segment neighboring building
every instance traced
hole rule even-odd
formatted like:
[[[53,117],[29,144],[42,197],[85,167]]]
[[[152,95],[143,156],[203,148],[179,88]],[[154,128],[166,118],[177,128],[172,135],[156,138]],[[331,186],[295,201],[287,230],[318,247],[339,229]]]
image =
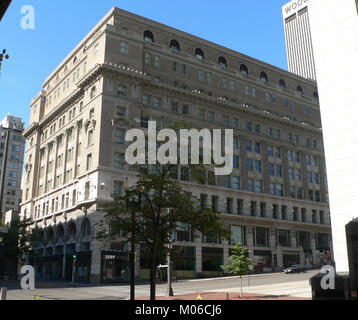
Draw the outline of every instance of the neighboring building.
[[[5,218],[4,223],[7,227],[8,226],[14,221],[18,221],[19,219],[19,212],[18,210],[14,211],[15,210],[10,210],[5,213]]]
[[[289,71],[308,79],[316,80],[316,75],[314,58],[312,46],[312,42],[310,24],[310,13],[309,5],[313,0],[293,0],[282,7],[283,20],[284,24],[286,44],[288,67]]]
[[[314,53],[315,57],[320,98],[321,109],[329,185],[332,220],[333,243],[335,254],[337,272],[348,272],[347,246],[345,229],[345,225],[358,216],[358,156],[357,152],[358,148],[357,111],[358,101],[356,81],[358,70],[357,56],[358,52],[358,13],[356,0],[314,0],[310,5],[310,16]]]
[[[25,140],[22,136],[24,129],[24,124],[21,118],[8,115],[0,122],[0,220],[5,218],[5,212],[12,210],[19,211],[19,206],[22,197],[21,190],[21,183],[23,164]]]
[[[0,279],[2,280],[7,277],[7,265],[5,264],[4,249],[4,237],[8,232],[8,227],[0,226]]]
[[[95,240],[97,225],[104,215],[99,210],[99,203],[110,200],[113,193],[121,193],[127,177],[133,183],[137,175],[123,162],[126,146],[124,139],[125,131],[136,126],[146,130],[148,120],[155,120],[160,128],[168,127],[173,121],[186,119],[198,128],[234,128],[234,171],[230,177],[215,177],[212,172],[207,172],[207,182],[204,186],[194,183],[185,167],[178,168],[178,179],[185,190],[200,198],[203,205],[208,205],[221,212],[223,220],[233,231],[233,240],[228,243],[216,237],[193,241],[192,234],[177,230],[175,247],[179,253],[173,258],[177,277],[208,276],[222,274],[220,266],[227,261],[233,243],[242,242],[248,249],[257,266],[256,272],[276,270],[295,262],[310,266],[319,264],[321,251],[331,247],[330,221],[325,178],[324,152],[316,83],[247,56],[175,29],[114,7],[77,46],[44,82],[43,89],[30,105],[30,124],[24,134],[28,141],[23,201],[20,215],[34,218],[37,226],[44,229],[43,235],[46,241],[42,247],[34,248],[38,255],[35,265],[38,276],[55,279],[64,278],[70,281],[72,272],[72,253],[76,250],[79,264],[77,281],[107,282],[128,280],[127,248],[117,241],[107,244]],[[148,277],[148,254],[138,249],[136,273],[143,278]]]
[[[13,0],[1,0],[0,5],[0,21],[1,21],[7,10],[12,1]]]

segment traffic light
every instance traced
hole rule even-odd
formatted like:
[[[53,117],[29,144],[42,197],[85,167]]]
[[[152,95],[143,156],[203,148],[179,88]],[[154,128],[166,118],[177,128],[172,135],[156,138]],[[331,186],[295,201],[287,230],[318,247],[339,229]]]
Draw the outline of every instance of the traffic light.
[[[73,259],[76,259],[77,258],[76,254],[73,254]]]

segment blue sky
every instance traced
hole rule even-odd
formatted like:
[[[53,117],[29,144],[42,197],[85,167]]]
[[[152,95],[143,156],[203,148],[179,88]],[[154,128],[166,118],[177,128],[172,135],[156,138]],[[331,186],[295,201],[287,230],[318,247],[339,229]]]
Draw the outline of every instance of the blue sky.
[[[0,81],[0,116],[1,120],[9,111],[12,115],[21,116],[27,125],[29,116],[29,107],[31,100],[41,89],[43,82],[54,69],[110,9],[115,6],[203,38],[287,70],[287,66],[281,8],[289,0],[249,0],[201,1],[183,0],[179,1],[157,0],[153,1],[143,0],[102,0],[98,1],[90,0],[15,0],[11,5],[0,24],[0,49],[6,48],[12,59],[4,61]],[[32,5],[35,10],[35,30],[23,30],[20,24],[22,17],[21,8],[26,5]]]

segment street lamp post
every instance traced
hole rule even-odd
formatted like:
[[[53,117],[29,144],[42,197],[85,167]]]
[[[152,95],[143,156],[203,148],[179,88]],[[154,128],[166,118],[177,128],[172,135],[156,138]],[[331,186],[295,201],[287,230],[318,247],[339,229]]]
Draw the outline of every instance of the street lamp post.
[[[173,290],[172,288],[172,284],[171,269],[172,271],[171,264],[171,260],[170,251],[172,248],[172,243],[168,244],[167,262],[167,275],[168,283],[167,292],[167,296],[174,296]]]

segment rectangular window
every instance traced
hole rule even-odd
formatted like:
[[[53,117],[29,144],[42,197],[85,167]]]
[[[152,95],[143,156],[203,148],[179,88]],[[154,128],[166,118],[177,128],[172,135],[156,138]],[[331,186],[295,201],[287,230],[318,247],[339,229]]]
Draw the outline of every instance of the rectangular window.
[[[86,170],[90,170],[92,167],[92,154],[88,154],[87,157],[86,166]]]
[[[255,192],[258,193],[263,193],[263,182],[258,180],[255,182]]]
[[[283,185],[281,184],[277,184],[276,187],[276,193],[277,195],[282,197],[283,195]]]
[[[213,111],[209,111],[208,114],[208,120],[211,121],[215,121],[215,113]]]
[[[232,188],[235,190],[239,190],[240,188],[240,178],[236,176],[233,176],[232,179]]]
[[[261,151],[260,147],[260,143],[256,142],[254,144],[254,149],[255,153],[260,153]]]
[[[233,91],[235,91],[235,81],[231,80],[230,83],[230,89]]]
[[[205,79],[205,75],[203,71],[201,70],[199,70],[198,73],[198,77],[200,81],[204,81]]]
[[[93,130],[89,130],[91,131],[88,131],[88,146],[89,146],[93,144]]]
[[[248,152],[252,152],[253,148],[252,150],[252,141],[251,140],[247,140],[246,145],[246,149]]]
[[[261,173],[262,171],[262,165],[261,161],[257,160],[255,162],[255,170],[257,173]]]
[[[143,104],[146,105],[151,105],[151,96],[149,95],[143,95]]]
[[[125,130],[123,129],[117,129],[115,132],[115,139],[116,143],[123,144],[125,143]]]
[[[268,233],[267,228],[256,227],[255,230],[255,246],[262,247],[268,247]]]
[[[253,192],[254,192],[254,180],[250,179],[248,179],[248,191]]]
[[[121,117],[125,117],[126,115],[126,108],[121,106],[116,106],[116,116]]]
[[[154,97],[153,100],[153,105],[158,108],[161,108],[162,106],[162,98],[160,97]]]
[[[234,156],[233,159],[233,168],[235,169],[239,169],[239,158],[238,156]]]
[[[236,136],[234,136],[233,139],[233,148],[235,149],[239,149],[239,138]]]
[[[232,234],[231,244],[233,245],[237,243],[245,244],[244,243],[244,228],[240,226],[231,226],[231,230]]]
[[[190,106],[186,104],[184,105],[183,106],[183,114],[189,114],[190,108]]]
[[[247,86],[244,87],[245,95],[247,95],[248,97],[249,93],[249,87]]]
[[[178,112],[179,108],[179,102],[177,101],[172,101],[171,106],[171,110],[174,112]]]
[[[124,167],[125,159],[124,154],[118,153],[116,152],[114,156],[114,167],[118,169],[123,169]]]
[[[227,87],[227,80],[228,79],[224,78],[222,80],[222,86],[225,90]]]
[[[120,53],[125,54],[129,54],[129,45],[128,43],[124,41],[120,41]]]
[[[122,190],[122,182],[119,182],[115,181],[114,184],[114,190],[113,195],[116,196],[121,196],[122,192],[121,194]]]
[[[282,166],[280,165],[276,165],[276,176],[278,177],[282,177]]]
[[[274,168],[274,164],[270,163],[269,164],[269,174],[270,176],[274,176],[275,175]]]
[[[237,118],[233,118],[232,120],[232,124],[233,128],[234,128],[238,129],[239,127],[239,122]]]
[[[145,53],[145,64],[151,64],[151,54],[149,53]]]
[[[247,159],[247,170],[251,172],[253,172],[253,160],[251,159]]]
[[[128,87],[124,86],[119,85],[117,89],[117,94],[118,96],[123,97],[127,96],[127,88]]]
[[[160,57],[159,56],[155,56],[154,62],[155,66],[155,67],[160,68],[161,60],[160,62]]]

